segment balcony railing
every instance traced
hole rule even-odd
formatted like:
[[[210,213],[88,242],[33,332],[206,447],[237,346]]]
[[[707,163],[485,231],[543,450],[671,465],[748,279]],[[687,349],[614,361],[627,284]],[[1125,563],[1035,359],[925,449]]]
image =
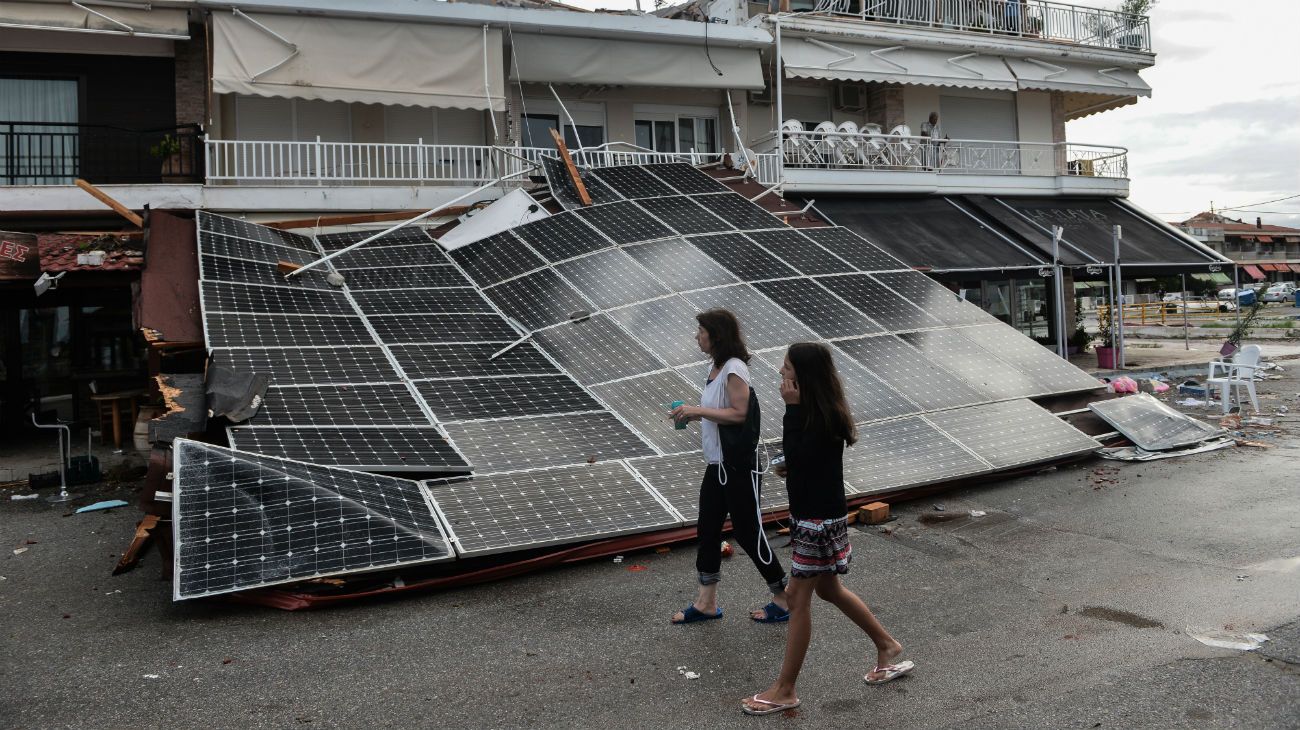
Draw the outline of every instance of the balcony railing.
[[[200,146],[202,131],[196,124],[152,130],[133,130],[101,125],[0,121],[0,185],[69,185],[78,177],[97,184],[132,183],[155,183],[167,181],[200,181],[202,177]]]
[[[1105,48],[1151,52],[1149,20],[1146,16],[1131,15],[1117,11],[1036,0],[818,0],[815,10],[842,16],[856,17],[862,20],[964,31],[983,32]]]
[[[784,131],[780,147],[783,165],[787,168],[931,172],[948,175],[1019,175],[1127,178],[1127,151],[1120,147],[1059,143],[949,139],[937,140],[928,137],[858,133],[803,131]],[[774,135],[758,145],[759,150],[776,152]]]

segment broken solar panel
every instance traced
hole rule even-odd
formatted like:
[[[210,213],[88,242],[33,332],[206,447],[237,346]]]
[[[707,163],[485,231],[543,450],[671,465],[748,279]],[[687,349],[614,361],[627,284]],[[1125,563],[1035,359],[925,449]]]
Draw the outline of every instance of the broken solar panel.
[[[330,290],[337,290],[326,282],[324,274],[316,270],[311,270],[287,279],[272,262],[260,262],[209,255],[201,255],[200,260],[201,279],[243,284],[257,284],[290,288],[306,288]]]
[[[595,169],[591,172],[625,198],[634,199],[675,195],[677,191],[643,168],[635,166],[614,166]]]
[[[575,214],[566,212],[555,215],[514,228],[512,232],[548,260],[554,263],[613,246],[613,242]]]
[[[844,451],[844,476],[847,490],[853,494],[868,494],[956,479],[988,471],[988,465],[919,416],[860,426],[858,432],[858,442]]]
[[[689,195],[716,192],[729,192],[729,188],[707,174],[688,165],[677,163],[648,164],[642,167],[680,192]]]
[[[1090,452],[1100,447],[1096,441],[1041,407],[1027,400],[1015,400],[925,414],[925,419],[997,469],[1026,465]]]
[[[486,287],[545,266],[545,262],[522,241],[509,232],[505,231],[472,243],[450,252],[450,256],[479,287]]]
[[[691,236],[686,239],[714,260],[725,267],[742,280],[749,281],[773,279],[798,276],[797,272],[746,237],[740,234],[721,234],[706,236]]]
[[[847,337],[881,332],[882,328],[849,304],[815,282],[803,278],[754,283],[755,288],[798,319],[823,338]]]
[[[539,376],[516,376],[430,380],[416,381],[416,386],[432,410],[443,423],[494,418],[512,418],[555,413],[569,413],[602,410],[600,405],[581,387],[568,377],[557,375]]]
[[[451,559],[454,555],[423,488],[417,482],[262,456],[176,439],[173,491],[175,570],[174,599],[181,600],[303,580],[319,576],[368,571]]]
[[[672,366],[690,364],[698,361],[703,357],[694,338],[698,325],[695,316],[701,309],[679,296],[671,296],[613,310],[607,314],[628,332],[633,334],[644,346],[665,362]]]
[[[961,333],[982,348],[1026,374],[1038,385],[1042,393],[1064,393],[1096,389],[1102,385],[1098,380],[1054,354],[1013,328],[1000,324],[992,324],[960,329]]]
[[[978,307],[963,300],[954,292],[919,272],[911,271],[875,273],[872,277],[899,294],[905,299],[945,323],[952,326],[985,324],[993,321],[993,317]]]
[[[1224,433],[1223,429],[1212,426],[1175,410],[1145,392],[1089,404],[1089,409],[1114,427],[1139,448],[1146,451],[1161,451],[1194,445]]]
[[[534,341],[541,347],[567,372],[582,384],[589,385],[632,376],[662,368],[663,364],[630,335],[603,314],[599,314],[585,320],[565,323],[534,333]]]
[[[985,402],[989,398],[951,373],[925,360],[920,353],[896,337],[887,335],[837,341],[836,345],[896,391],[927,410]]]
[[[533,330],[570,320],[572,314],[591,311],[592,305],[565,282],[552,269],[544,269],[523,277],[504,282],[485,290],[486,295],[509,317],[520,323],[526,330]]]
[[[848,263],[803,235],[798,229],[780,229],[776,230],[748,232],[744,235],[778,258],[796,269],[801,273],[809,276],[822,274],[851,273],[854,269]]]
[[[342,292],[274,286],[251,285],[214,281],[204,281],[201,287],[204,310],[212,312],[240,312],[282,314],[354,314],[354,310]]]
[[[226,257],[273,263],[285,261],[297,264],[305,264],[320,258],[319,252],[234,237],[220,234],[210,233],[202,238],[201,253]]]
[[[478,473],[524,470],[569,464],[593,462],[653,454],[653,450],[610,413],[544,416],[522,419],[507,419],[450,423],[446,427],[449,437]]]
[[[431,243],[433,241],[421,227],[410,225],[391,232],[366,244],[363,248],[373,248]],[[347,247],[380,233],[384,229],[368,230],[316,235],[316,240],[325,251],[330,252]]]
[[[460,556],[474,556],[619,536],[676,526],[680,520],[621,462],[598,464],[580,464],[520,474],[504,474],[425,483],[436,501]]]
[[[206,211],[198,211],[196,218],[199,230],[243,238],[249,240],[301,249],[313,253],[317,250],[310,237],[300,234],[276,229],[233,218],[213,214]]]
[[[672,236],[673,232],[660,223],[633,203],[627,201],[576,209],[575,214],[582,218],[607,237],[616,243],[623,244],[651,240]]]
[[[375,341],[359,316],[320,316],[209,312],[205,317],[207,343],[210,348],[370,345]]]
[[[804,228],[799,230],[817,243],[862,271],[902,270],[911,268],[905,264],[850,230],[840,227],[828,228]]]
[[[728,231],[733,230],[732,227],[685,196],[671,196],[658,198],[651,198],[635,201],[639,206],[680,234],[695,234]]]
[[[501,343],[473,344],[395,345],[388,348],[410,379],[473,377],[490,377],[508,375],[551,375],[557,372],[555,367],[532,343],[524,342],[493,359],[492,355],[504,348]]]
[[[564,262],[555,267],[557,272],[571,285],[579,291],[599,309],[606,309],[655,298],[672,292],[623,250],[611,249]]]
[[[330,260],[330,264],[341,270],[377,267],[406,266],[445,264],[449,263],[446,255],[439,246],[428,240],[425,244],[385,246],[372,248],[368,245],[355,249]]]
[[[757,230],[786,227],[784,223],[778,218],[739,194],[730,192],[716,194],[694,195],[692,199],[713,214],[739,230]]]
[[[1040,395],[1045,392],[1028,374],[1005,362],[964,335],[961,329],[930,330],[899,335],[903,340],[918,350],[923,359],[945,368],[986,395],[988,400],[1000,400]]]
[[[675,428],[673,421],[668,416],[671,403],[679,400],[689,403],[698,403],[701,389],[675,371],[667,370],[594,386],[590,389],[615,413],[661,452],[670,453],[694,451],[700,448],[700,437],[697,425],[682,429]]]
[[[353,292],[351,296],[363,315],[412,314],[493,314],[492,306],[472,287],[447,288],[429,289],[399,289]]]
[[[569,209],[583,206],[583,204],[571,179],[568,168],[564,161],[556,157],[541,155],[542,168],[553,196],[564,208]],[[578,167],[580,177],[592,203],[596,204],[618,201],[621,197],[607,185]]]
[[[215,350],[212,355],[213,362],[242,373],[267,374],[272,385],[311,384],[340,384],[374,382],[397,382],[401,379],[381,347],[358,346],[345,348],[275,348]]]
[[[279,386],[269,388],[259,410],[245,424],[253,426],[310,426],[431,425],[405,384],[399,383],[375,384]]]
[[[680,292],[736,283],[739,279],[701,250],[681,238],[670,238],[642,244],[626,246],[622,249],[635,259],[645,268],[675,291]]]
[[[943,322],[897,296],[877,281],[864,274],[819,277],[817,281],[889,331],[894,332],[943,326]]]
[[[354,291],[454,287],[464,287],[470,283],[453,265],[429,265],[425,266],[393,267],[378,269],[354,269],[342,270],[348,288]]]
[[[436,427],[403,425],[370,427],[316,427],[272,428],[235,426],[227,429],[232,447],[241,451],[275,455],[321,465],[380,472],[450,473],[460,474],[469,473],[471,468]]]

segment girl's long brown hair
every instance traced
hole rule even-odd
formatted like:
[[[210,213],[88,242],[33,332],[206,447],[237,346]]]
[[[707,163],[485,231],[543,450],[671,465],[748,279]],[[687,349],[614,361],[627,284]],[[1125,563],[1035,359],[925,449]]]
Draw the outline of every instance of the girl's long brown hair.
[[[748,364],[751,358],[740,330],[740,326],[734,314],[728,310],[720,308],[713,308],[697,314],[696,318],[699,325],[708,333],[711,346],[711,354],[715,366],[721,368],[730,358],[736,358]]]
[[[804,342],[792,344],[788,349],[787,356],[794,371],[800,395],[800,402],[805,413],[807,427],[819,425],[831,436],[843,439],[847,446],[854,444],[857,439],[856,428],[845,397],[843,385],[834,363],[831,351],[825,344]]]

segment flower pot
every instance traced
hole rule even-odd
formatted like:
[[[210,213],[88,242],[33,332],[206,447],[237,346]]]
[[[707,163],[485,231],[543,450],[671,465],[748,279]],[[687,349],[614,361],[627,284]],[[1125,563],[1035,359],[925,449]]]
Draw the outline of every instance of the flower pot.
[[[1220,349],[1220,355],[1226,358],[1231,356],[1240,348],[1236,344],[1229,342],[1225,342]]]
[[[1098,367],[1105,369],[1114,369],[1115,365],[1115,357],[1114,359],[1115,348],[1102,346],[1094,347],[1097,357]]]

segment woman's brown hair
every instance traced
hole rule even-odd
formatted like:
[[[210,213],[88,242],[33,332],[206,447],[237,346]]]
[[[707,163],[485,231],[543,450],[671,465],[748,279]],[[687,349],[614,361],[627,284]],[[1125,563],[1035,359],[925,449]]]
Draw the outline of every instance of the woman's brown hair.
[[[728,310],[720,308],[713,308],[697,314],[696,318],[699,325],[708,333],[714,365],[720,368],[732,357],[748,363],[751,358],[740,330],[740,326],[734,314]]]
[[[834,363],[831,351],[825,344],[804,342],[792,344],[788,349],[787,356],[794,370],[800,396],[800,403],[805,414],[807,427],[819,426],[832,436],[842,439],[849,446],[857,441],[856,428],[845,397],[843,385]]]

